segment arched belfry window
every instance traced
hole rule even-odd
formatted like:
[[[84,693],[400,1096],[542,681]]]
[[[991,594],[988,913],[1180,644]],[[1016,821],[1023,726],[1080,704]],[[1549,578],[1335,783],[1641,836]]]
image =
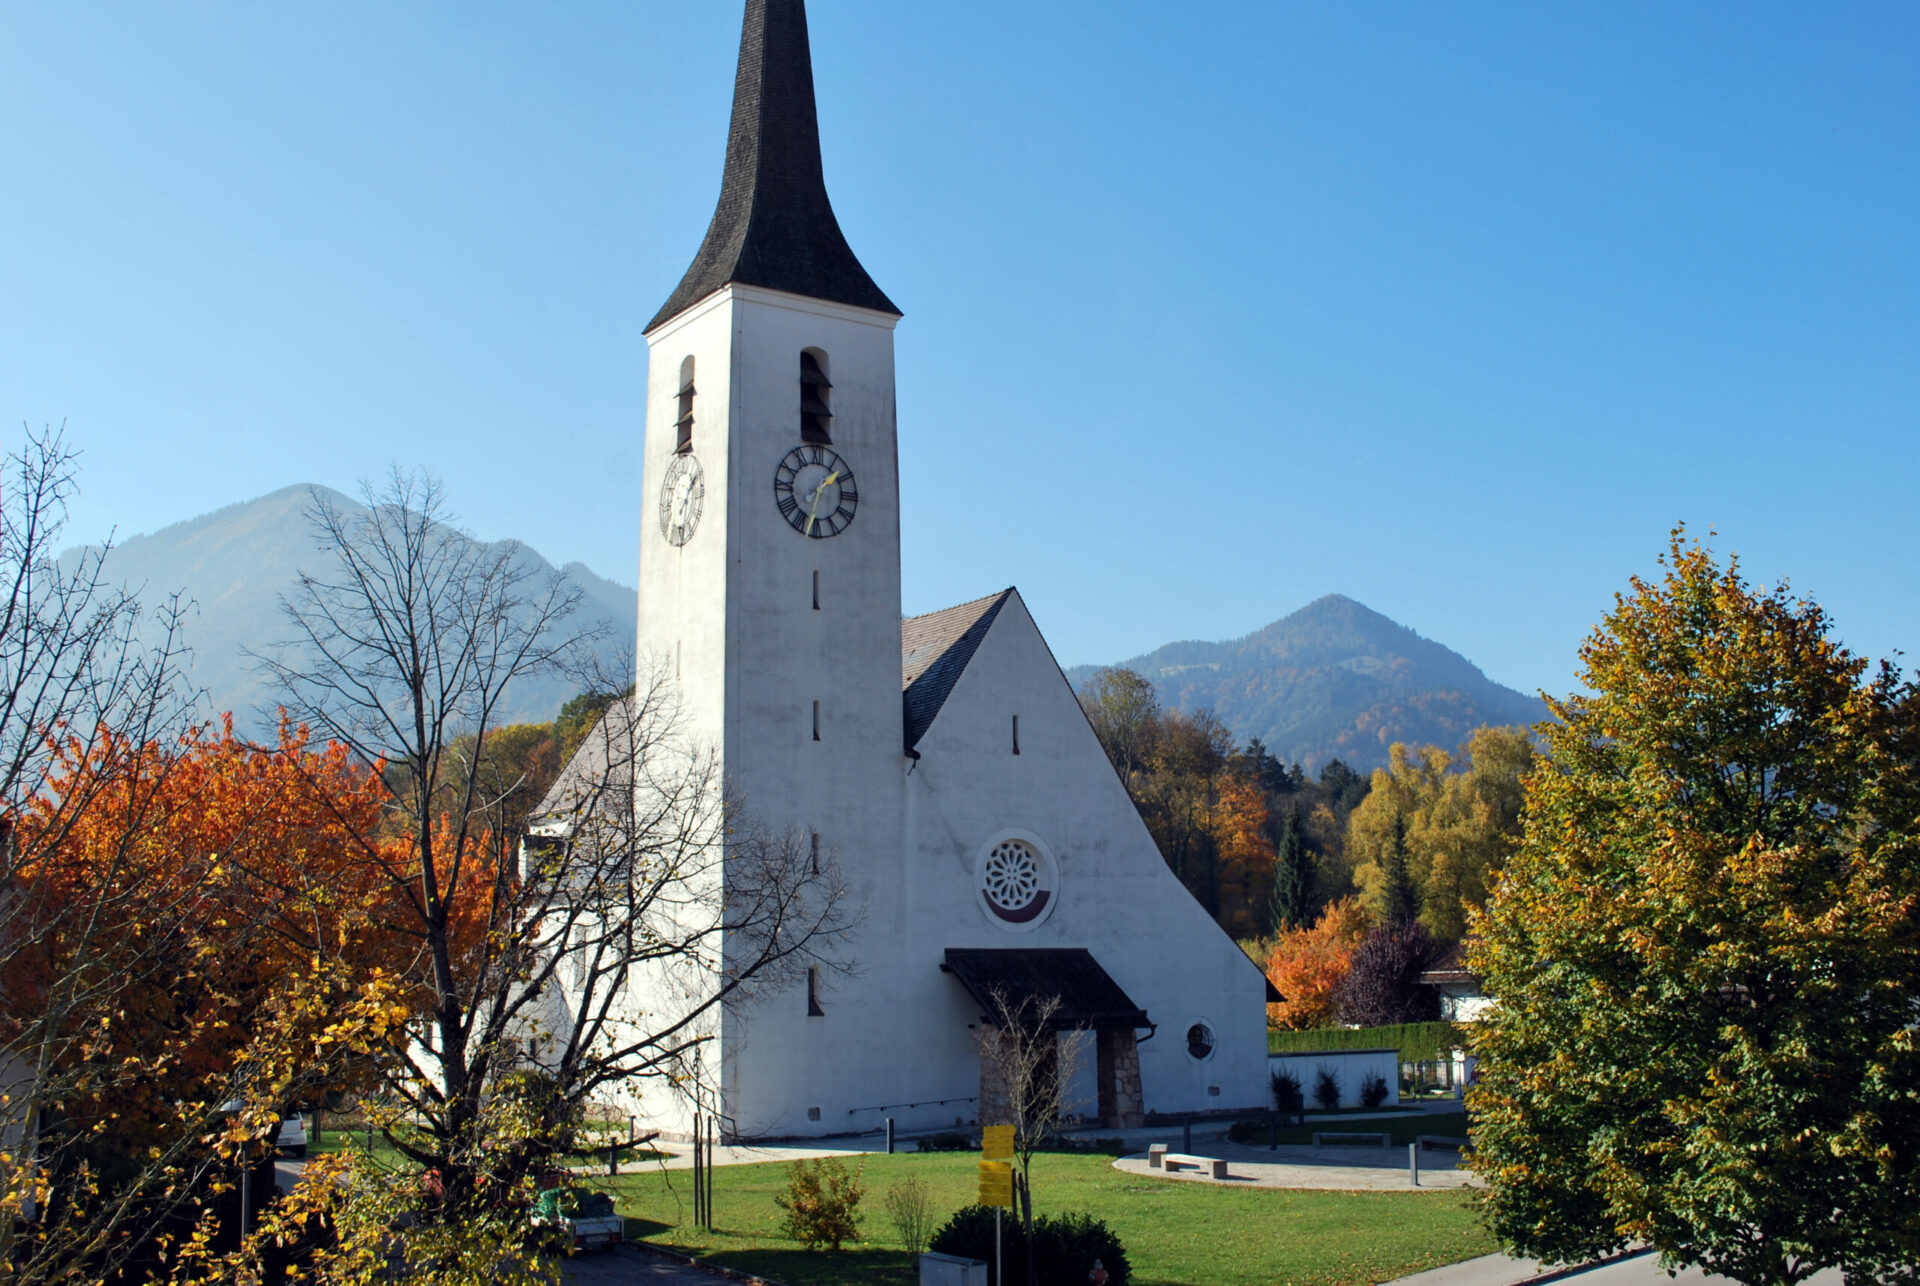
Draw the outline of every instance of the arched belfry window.
[[[677,440],[676,449],[677,453],[690,453],[693,448],[694,407],[696,391],[694,381],[695,359],[690,355],[681,363],[678,396]]]
[[[825,354],[813,349],[802,351],[800,359],[800,388],[801,438],[804,443],[831,444],[830,424],[832,417],[830,398],[832,386],[825,372]]]

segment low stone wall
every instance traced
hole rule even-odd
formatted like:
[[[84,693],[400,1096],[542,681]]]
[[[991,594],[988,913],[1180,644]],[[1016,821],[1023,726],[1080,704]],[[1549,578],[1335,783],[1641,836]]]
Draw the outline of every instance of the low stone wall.
[[[1383,1105],[1397,1105],[1399,1101],[1399,1050],[1390,1049],[1303,1051],[1268,1055],[1269,1075],[1286,1070],[1298,1078],[1308,1111],[1318,1107],[1314,1094],[1321,1070],[1330,1071],[1339,1084],[1341,1092],[1340,1107],[1358,1107],[1361,1085],[1370,1074],[1379,1076],[1386,1084],[1388,1093]]]

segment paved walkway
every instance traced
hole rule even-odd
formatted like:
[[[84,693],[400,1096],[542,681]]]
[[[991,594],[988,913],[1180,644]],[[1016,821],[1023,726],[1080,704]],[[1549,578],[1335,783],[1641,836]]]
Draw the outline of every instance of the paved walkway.
[[[883,1149],[849,1144],[839,1146],[755,1145],[717,1145],[713,1151],[713,1164],[717,1167],[774,1162],[788,1163],[799,1160],[826,1157],[851,1157],[870,1154]],[[663,1158],[622,1162],[618,1171],[623,1174],[643,1173],[659,1169],[690,1170],[693,1164],[692,1144],[657,1141],[648,1145],[666,1154]],[[573,1166],[571,1171],[584,1177],[605,1176],[605,1164]],[[911,1146],[902,1147],[897,1144],[897,1151],[912,1151]]]
[[[1657,1255],[1640,1253],[1594,1267],[1565,1269],[1497,1254],[1488,1255],[1402,1278],[1388,1286],[1516,1286],[1520,1283],[1549,1280],[1569,1286],[1738,1286],[1729,1279],[1710,1275],[1698,1269],[1686,1269],[1671,1278],[1659,1268]],[[1844,1286],[1841,1271],[1829,1268],[1807,1279],[1808,1286]]]
[[[1196,1138],[1195,1154],[1228,1161],[1228,1179],[1215,1181],[1204,1171],[1189,1169],[1167,1171],[1150,1167],[1145,1152],[1122,1157],[1113,1162],[1114,1168],[1130,1174],[1171,1181],[1254,1187],[1325,1190],[1413,1190],[1406,1148],[1285,1146],[1272,1150],[1209,1139],[1204,1145]],[[1423,1190],[1477,1186],[1477,1177],[1458,1167],[1456,1152],[1429,1149],[1420,1155],[1419,1187]]]

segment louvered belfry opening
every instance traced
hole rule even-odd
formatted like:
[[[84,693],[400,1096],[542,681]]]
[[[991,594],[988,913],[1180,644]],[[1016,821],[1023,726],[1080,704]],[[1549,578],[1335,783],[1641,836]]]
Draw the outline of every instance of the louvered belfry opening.
[[[678,396],[678,417],[676,421],[676,452],[685,454],[693,450],[694,405],[696,391],[694,381],[695,359],[691,355],[683,361]]]
[[[800,359],[800,390],[801,436],[803,443],[831,444],[830,424],[832,417],[830,402],[831,385],[815,352],[810,350],[802,352]]]

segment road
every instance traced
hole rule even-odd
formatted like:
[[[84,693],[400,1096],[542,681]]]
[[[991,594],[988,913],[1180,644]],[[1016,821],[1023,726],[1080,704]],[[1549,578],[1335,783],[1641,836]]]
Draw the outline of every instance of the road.
[[[706,1286],[737,1280],[721,1275],[687,1267],[624,1245],[606,1250],[586,1252],[569,1258],[564,1262],[562,1276],[563,1286]]]

